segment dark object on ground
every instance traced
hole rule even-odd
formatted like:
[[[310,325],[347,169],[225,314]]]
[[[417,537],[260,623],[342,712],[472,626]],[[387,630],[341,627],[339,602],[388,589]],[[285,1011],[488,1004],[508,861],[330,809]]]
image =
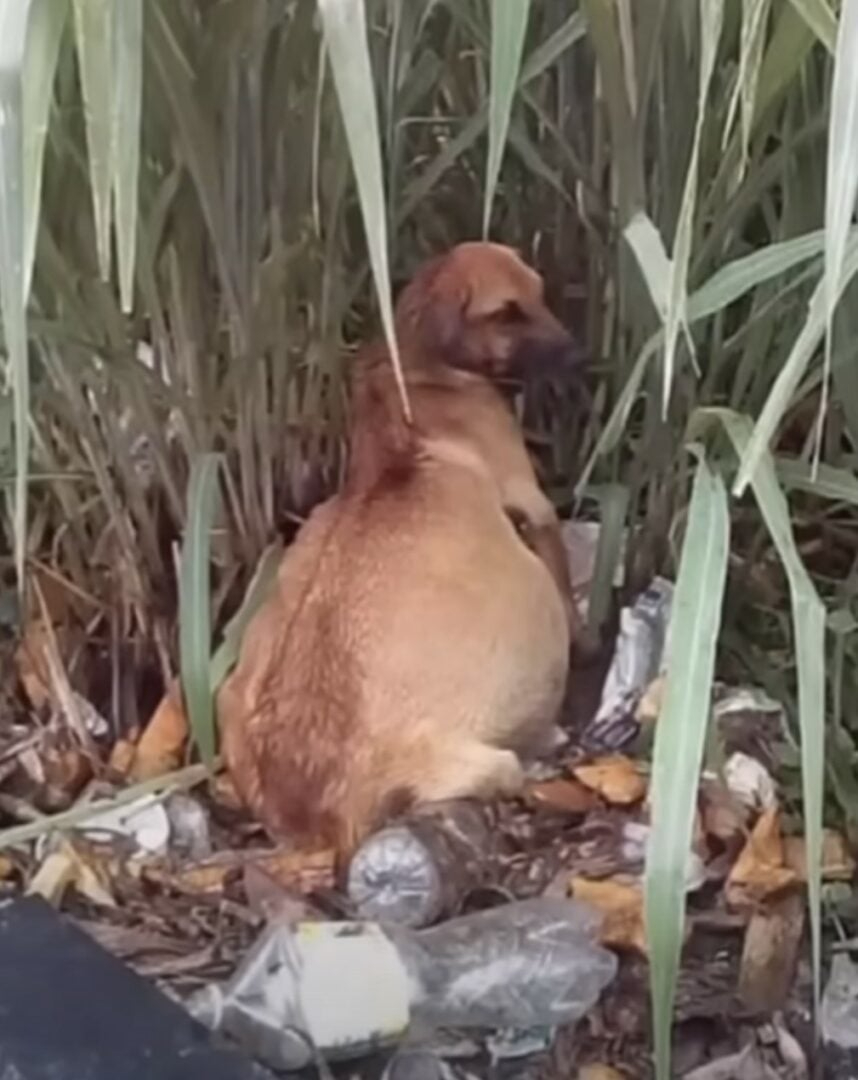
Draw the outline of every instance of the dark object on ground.
[[[173,1002],[107,952],[39,898],[27,898],[0,905],[0,1075],[27,1080],[217,1080],[270,1080],[270,1074],[234,1051],[216,1047],[208,1033]]]

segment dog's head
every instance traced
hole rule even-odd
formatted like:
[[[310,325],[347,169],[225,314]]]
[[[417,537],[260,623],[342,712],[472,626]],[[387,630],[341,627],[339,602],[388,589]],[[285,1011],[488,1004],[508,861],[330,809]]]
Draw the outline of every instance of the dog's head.
[[[569,368],[580,354],[571,336],[545,305],[542,279],[511,248],[488,242],[466,242],[421,267],[401,295],[396,307],[397,331],[410,356],[440,357],[452,366],[497,379],[526,377],[529,373],[561,371]]]

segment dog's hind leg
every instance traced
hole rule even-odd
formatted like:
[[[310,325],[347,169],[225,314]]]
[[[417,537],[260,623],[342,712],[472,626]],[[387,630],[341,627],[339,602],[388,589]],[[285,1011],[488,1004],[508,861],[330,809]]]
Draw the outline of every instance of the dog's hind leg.
[[[418,800],[431,801],[471,797],[487,799],[498,796],[512,796],[519,793],[524,783],[524,772],[519,758],[513,751],[475,742],[456,742],[432,749],[431,757],[415,786]]]

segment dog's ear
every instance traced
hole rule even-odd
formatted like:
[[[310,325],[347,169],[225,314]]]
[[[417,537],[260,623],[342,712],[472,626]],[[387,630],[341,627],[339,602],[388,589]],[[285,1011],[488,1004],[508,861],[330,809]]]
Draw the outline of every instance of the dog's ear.
[[[397,306],[397,321],[404,330],[412,336],[419,348],[455,353],[464,333],[465,316],[470,297],[467,285],[459,276],[451,273],[447,257],[441,256],[423,265],[400,296]]]

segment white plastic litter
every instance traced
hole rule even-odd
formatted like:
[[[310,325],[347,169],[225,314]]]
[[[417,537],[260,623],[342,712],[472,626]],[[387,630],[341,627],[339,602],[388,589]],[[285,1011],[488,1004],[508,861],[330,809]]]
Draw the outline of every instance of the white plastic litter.
[[[613,657],[605,682],[599,707],[593,719],[583,733],[583,741],[592,749],[619,749],[637,736],[639,727],[635,714],[638,703],[651,682],[665,670],[665,645],[671,613],[674,585],[666,579],[657,576],[631,606],[623,608],[620,615],[620,626]]]
[[[104,811],[87,819],[80,827],[80,831],[93,839],[108,842],[120,837],[134,842],[138,854],[163,854],[167,849],[170,837],[170,821],[162,800],[156,795],[144,795],[132,803]]]
[[[426,931],[364,923],[274,923],[266,930],[227,985],[206,987],[186,1004],[199,1021],[236,1039],[246,1051],[276,1069],[297,1070],[312,1063],[316,1053],[331,1060],[357,1057],[402,1038],[410,1021],[423,1033],[440,1028],[509,1029],[549,1028],[581,1018],[616,975],[617,958],[594,941],[602,917],[585,903],[567,899],[543,898],[513,903],[455,919]]]
[[[774,780],[764,765],[755,758],[738,751],[730,756],[724,766],[724,780],[727,787],[737,800],[750,809],[756,811],[769,810],[777,805],[777,794]]]

